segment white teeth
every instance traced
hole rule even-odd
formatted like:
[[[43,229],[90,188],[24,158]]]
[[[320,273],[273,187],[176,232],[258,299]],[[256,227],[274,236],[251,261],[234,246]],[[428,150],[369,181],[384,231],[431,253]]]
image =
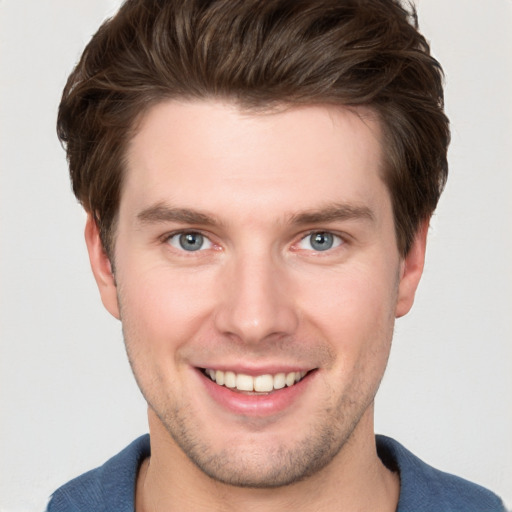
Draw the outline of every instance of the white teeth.
[[[273,381],[273,385],[274,389],[281,389],[285,387],[286,383],[286,376],[284,373],[280,373],[275,375]]]
[[[215,378],[216,382],[220,385],[224,385],[224,372],[217,370],[215,373]]]
[[[253,379],[254,383],[254,391],[261,392],[269,392],[273,390],[273,379],[272,375],[262,375],[256,377]]]
[[[300,381],[306,375],[306,371],[299,372],[279,373],[274,375],[268,374],[261,375],[254,377],[244,374],[237,374],[231,371],[224,372],[220,370],[206,369],[205,372],[213,381],[220,385],[223,385],[229,388],[235,388],[240,391],[253,391],[265,393],[284,388],[286,386],[291,386]]]
[[[285,380],[286,386],[292,386],[295,382],[295,372],[292,372],[287,374]]]
[[[254,379],[250,376],[242,374],[238,374],[236,377],[236,387],[238,390],[245,391],[253,391],[254,387]]]
[[[224,373],[224,385],[229,388],[235,388],[236,386],[236,376],[234,372],[228,371]]]

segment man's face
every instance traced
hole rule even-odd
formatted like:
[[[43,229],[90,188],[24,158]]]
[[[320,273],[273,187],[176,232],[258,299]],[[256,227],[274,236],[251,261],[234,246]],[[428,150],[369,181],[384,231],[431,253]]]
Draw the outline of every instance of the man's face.
[[[148,403],[152,428],[170,434],[169,442],[207,474],[220,481],[247,486],[271,486],[288,484],[318,471],[343,455],[348,440],[373,437],[373,400],[386,365],[395,317],[409,310],[419,274],[412,279],[397,251],[390,197],[381,177],[380,125],[368,115],[363,119],[347,109],[319,106],[295,108],[268,114],[243,113],[230,103],[206,102],[161,102],[147,113],[130,145],[118,219],[115,247],[116,286],[95,269],[105,305],[115,315],[121,317],[127,350],[136,379]]]

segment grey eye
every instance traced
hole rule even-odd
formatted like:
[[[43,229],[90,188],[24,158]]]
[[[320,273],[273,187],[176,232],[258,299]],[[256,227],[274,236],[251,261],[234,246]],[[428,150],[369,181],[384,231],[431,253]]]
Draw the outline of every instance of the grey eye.
[[[169,238],[168,243],[175,248],[183,250],[189,252],[193,252],[210,248],[212,245],[209,239],[197,232],[186,232],[184,233],[179,233],[174,235]]]
[[[323,251],[328,250],[332,248],[334,243],[334,237],[331,233],[323,232],[317,232],[309,235],[310,239],[310,244],[312,248],[316,251]]]
[[[203,242],[203,238],[204,238],[201,234],[197,233],[187,233],[179,235],[179,243],[181,247],[185,250],[190,251],[196,251],[202,248]]]
[[[341,237],[330,232],[318,231],[309,234],[302,239],[299,243],[299,248],[302,249],[319,252],[323,252],[337,247],[343,244]]]

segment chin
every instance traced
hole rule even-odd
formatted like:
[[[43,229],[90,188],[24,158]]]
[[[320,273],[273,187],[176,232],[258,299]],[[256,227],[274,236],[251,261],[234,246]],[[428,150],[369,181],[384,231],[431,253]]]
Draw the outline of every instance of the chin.
[[[271,427],[263,428],[258,432],[242,432],[235,434],[227,429],[216,428],[211,425],[204,425],[204,432],[191,426],[197,426],[187,409],[159,416],[160,422],[177,446],[201,472],[217,482],[241,488],[272,488],[288,486],[304,480],[328,466],[344,447],[359,422],[345,423],[341,417],[334,422],[328,410],[310,415],[314,420],[304,425],[302,432],[290,428],[279,434],[271,433]],[[358,421],[362,415],[357,414]]]

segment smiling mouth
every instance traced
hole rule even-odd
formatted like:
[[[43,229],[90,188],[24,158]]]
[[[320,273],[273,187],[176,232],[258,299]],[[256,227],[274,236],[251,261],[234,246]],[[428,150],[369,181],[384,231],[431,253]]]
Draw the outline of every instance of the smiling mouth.
[[[218,385],[226,387],[236,391],[248,393],[266,393],[292,386],[301,381],[309,372],[307,371],[297,371],[285,373],[268,374],[253,376],[235,372],[210,369],[202,369],[203,374]]]

